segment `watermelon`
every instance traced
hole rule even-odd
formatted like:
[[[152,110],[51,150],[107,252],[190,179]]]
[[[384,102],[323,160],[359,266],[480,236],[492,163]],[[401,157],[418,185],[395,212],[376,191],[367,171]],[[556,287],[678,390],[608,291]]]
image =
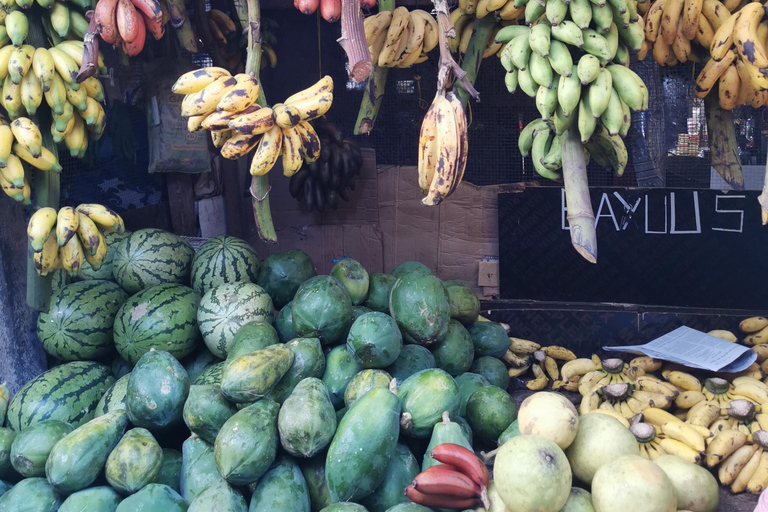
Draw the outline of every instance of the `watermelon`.
[[[73,283],[62,288],[51,300],[49,310],[39,315],[37,325],[37,333],[46,352],[57,359],[68,361],[102,359],[113,351],[113,325],[118,310],[129,296],[115,282],[94,280]]]
[[[194,251],[189,243],[173,233],[158,229],[143,229],[130,234],[116,245],[113,261],[113,275],[118,284],[130,294],[134,294],[146,288],[166,283],[188,284]]]
[[[397,265],[389,274],[396,279],[398,279],[409,273],[418,273],[431,274],[431,272],[427,266],[419,262],[409,261],[405,261]]]
[[[463,325],[454,319],[451,319],[447,333],[444,339],[440,341],[433,347],[432,352],[435,358],[437,367],[444,370],[453,376],[459,375],[467,371],[473,363],[474,357],[474,346],[470,335]]]
[[[384,369],[395,379],[399,385],[410,376],[422,370],[436,367],[436,361],[434,355],[426,348],[420,345],[407,344],[403,346],[398,358],[390,365]]]
[[[369,287],[369,275],[363,266],[355,260],[349,258],[345,258],[336,263],[330,272],[330,276],[338,280],[347,290],[351,298],[354,305],[359,305],[367,298]]]
[[[128,381],[126,393],[126,409],[129,419],[135,426],[150,429],[161,429],[174,425],[182,420],[183,407],[188,396],[190,387],[190,382],[185,370],[177,360],[167,352],[152,350],[141,357],[131,373]]]
[[[445,281],[444,285],[448,298],[450,309],[450,317],[466,325],[472,325],[475,321],[476,323],[480,308],[480,304],[479,300],[471,288],[458,281]]]
[[[374,311],[389,313],[389,299],[391,290],[397,279],[388,274],[375,273],[369,275],[369,286],[368,295],[363,305]]]
[[[473,324],[468,329],[474,345],[476,357],[490,356],[491,357],[501,358],[510,347],[511,342],[504,329],[499,323],[482,321]]]
[[[291,301],[300,286],[307,280],[317,275],[311,258],[301,250],[294,249],[269,255],[262,263],[259,273],[257,284],[266,290],[272,298],[276,308],[280,309]]]
[[[399,355],[402,348],[402,336],[394,319],[390,316],[380,312],[370,312],[359,316],[354,322],[347,337],[347,349],[355,360],[365,368],[383,368],[393,363]]]
[[[286,343],[291,340],[298,337],[293,327],[292,310],[292,302],[288,302],[280,311],[276,317],[275,322],[275,327],[279,335],[281,342]]]
[[[444,338],[447,332],[450,318],[450,310],[444,287],[439,279],[430,274],[419,272],[411,272],[398,279],[392,289],[390,300],[390,312],[397,322],[398,326],[403,333],[404,337],[409,336],[415,343],[428,347],[435,344]]]
[[[191,270],[191,278],[192,288],[202,297],[208,290],[221,284],[235,282],[256,282],[259,274],[260,261],[256,253],[247,242],[239,238],[231,236],[219,236],[209,240],[200,247],[194,257]]]
[[[347,331],[352,322],[352,306],[350,296],[346,289],[335,278],[328,276],[317,276],[308,280],[300,286],[292,302],[293,325],[296,332],[300,337],[318,337],[324,345],[335,345]]]
[[[78,361],[57,366],[33,379],[18,391],[9,404],[7,415],[7,425],[12,429],[17,431],[48,419],[58,419],[77,427],[90,420],[101,397],[116,382],[107,366],[94,362]]]
[[[199,297],[191,288],[176,284],[162,284],[144,290],[129,298],[120,309],[115,320],[114,330],[115,346],[122,357],[133,365],[150,349],[163,350],[180,359],[192,353],[198,344],[200,336],[197,326],[197,312]]]
[[[78,280],[107,280],[115,282],[113,274],[113,260],[117,244],[130,233],[126,232],[122,234],[114,232],[102,232],[105,237],[107,244],[107,250],[99,270],[94,270],[87,261],[83,261],[80,272],[78,275]]]
[[[223,359],[227,357],[229,347],[233,341],[238,330],[246,323],[256,321],[272,324],[274,320],[274,309],[272,300],[265,290],[257,284],[238,282],[223,284],[209,290],[202,298],[200,302],[197,315],[198,325],[205,343],[213,354]]]
[[[226,365],[226,360],[218,363],[214,364],[207,368],[201,373],[197,377],[194,382],[195,385],[202,385],[211,384],[216,386],[220,386],[223,371]]]

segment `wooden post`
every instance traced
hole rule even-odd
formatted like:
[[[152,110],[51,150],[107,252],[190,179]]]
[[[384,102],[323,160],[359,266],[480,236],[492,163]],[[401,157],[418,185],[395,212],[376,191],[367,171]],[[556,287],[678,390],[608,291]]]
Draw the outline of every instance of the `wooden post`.
[[[561,144],[563,175],[566,198],[567,217],[573,246],[579,254],[592,264],[597,262],[597,246],[595,220],[589,193],[586,164],[583,147],[577,127],[574,123],[560,138]]]
[[[347,68],[350,79],[356,82],[362,82],[369,77],[373,69],[370,53],[366,41],[360,2],[356,0],[341,0],[342,7],[341,16],[341,36],[337,41],[344,50],[348,58]]]

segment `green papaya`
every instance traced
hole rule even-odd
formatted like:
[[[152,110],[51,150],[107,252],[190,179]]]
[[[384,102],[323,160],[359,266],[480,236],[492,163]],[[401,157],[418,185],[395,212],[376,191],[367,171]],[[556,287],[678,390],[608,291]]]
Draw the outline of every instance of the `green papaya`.
[[[451,420],[459,425],[465,438],[469,441],[470,445],[473,445],[473,441],[474,435],[471,427],[468,421],[463,417],[459,415],[455,415],[451,417]]]
[[[12,488],[12,484],[9,483],[2,480],[0,480],[0,497]]]
[[[352,317],[353,322],[358,318],[364,314],[373,312],[372,310],[366,307],[362,306],[353,306],[352,311]],[[347,335],[349,331],[347,329]],[[350,326],[351,328],[351,323]]]
[[[187,372],[190,382],[194,383],[199,376],[207,369],[213,365],[222,361],[210,351],[205,344],[201,344],[201,346],[188,356],[181,360],[182,365]]]
[[[165,485],[152,483],[147,485],[136,493],[124,499],[118,506],[115,512],[186,512],[188,508],[187,502],[177,493],[172,489]]]
[[[387,468],[383,482],[372,494],[362,500],[362,504],[371,512],[385,512],[396,504],[410,502],[404,494],[404,490],[413,480],[420,471],[418,462],[407,446],[398,443]]]
[[[457,321],[453,319],[449,323],[448,330],[445,337],[436,344],[432,349],[437,367],[445,371],[453,376],[457,376],[468,371],[474,359],[474,346],[468,331]]]
[[[595,512],[595,507],[594,509],[591,493],[583,489],[576,487],[572,487],[567,500],[559,512]]]
[[[236,333],[227,353],[227,359],[231,361],[241,356],[279,343],[278,333],[272,325],[261,321],[252,321],[241,326]]]
[[[60,497],[49,483],[43,477],[23,479],[0,497],[0,512],[57,512],[61,504]]]
[[[223,362],[216,363],[207,368],[197,376],[193,384],[200,385],[206,385],[208,384],[220,387],[221,379],[223,371],[227,363],[226,361],[221,361]]]
[[[492,385],[481,388],[472,394],[467,404],[466,417],[471,426],[473,431],[479,439],[488,444],[496,444],[500,436],[517,417],[517,410],[513,401],[507,392]]]
[[[324,453],[311,458],[299,460],[299,466],[306,482],[310,498],[311,512],[318,512],[327,506],[332,502],[325,474],[326,454]]]
[[[358,317],[351,326],[346,343],[347,349],[354,359],[365,368],[383,368],[393,363],[399,355],[403,345],[401,333],[394,319],[389,315],[379,312],[369,312]]]
[[[285,345],[272,345],[265,348],[237,358],[228,362],[222,374],[221,385],[221,392],[229,400],[236,403],[244,403],[256,401],[264,397],[269,391],[289,370],[294,360],[294,352]]]
[[[204,489],[189,505],[188,512],[210,512],[215,510],[217,512],[247,512],[247,506],[246,501],[241,493],[230,486],[227,482],[222,480],[213,483]]]
[[[285,401],[278,415],[278,430],[282,447],[289,453],[297,457],[312,457],[328,446],[336,430],[336,415],[325,385],[320,379],[311,377],[299,382],[294,391]]]
[[[125,411],[116,410],[96,418],[77,428],[55,444],[47,460],[45,468],[48,481],[59,491],[66,493],[72,493],[88,487],[94,482],[103,468],[109,455],[120,440],[127,426],[128,418]]]
[[[256,482],[269,468],[275,460],[278,442],[277,421],[279,405],[271,400],[264,399],[237,412],[221,428],[214,445],[214,458],[220,474],[232,485],[248,485]]]
[[[17,436],[17,432],[8,428],[0,428],[0,478],[7,479],[14,479],[18,478],[13,467],[11,460],[11,451],[13,442]]]
[[[12,443],[10,454],[11,463],[14,469],[25,478],[45,476],[45,464],[54,445],[61,439],[72,432],[73,428],[70,424],[59,420],[46,420],[20,431]]]
[[[471,336],[475,350],[476,357],[490,356],[492,357],[501,358],[510,347],[510,340],[502,326],[499,323],[482,321],[471,325],[468,330]]]
[[[467,372],[454,378],[459,387],[460,395],[460,404],[458,414],[463,417],[466,412],[466,404],[472,394],[482,387],[491,385],[486,377],[477,373]]]
[[[163,484],[168,486],[180,493],[180,483],[182,467],[182,453],[177,450],[168,448],[163,448],[163,459],[161,468],[155,483]]]
[[[400,403],[397,397],[387,389],[375,388],[360,398],[342,420],[330,445],[326,459],[326,478],[331,498],[335,502],[361,499],[371,494],[381,483],[397,442],[399,431]]]
[[[326,355],[326,366],[322,379],[328,389],[330,398],[335,408],[344,405],[344,395],[349,382],[363,369],[361,365],[354,360],[349,352],[343,344],[334,348]]]
[[[267,394],[267,398],[281,404],[290,396],[297,384],[304,379],[312,377],[321,378],[325,369],[325,358],[319,338],[297,338],[285,344],[294,354],[293,363],[287,372]]]
[[[163,456],[162,449],[150,432],[142,428],[134,428],[126,433],[111,452],[106,462],[105,475],[109,484],[119,492],[126,494],[133,494],[148,484],[155,482],[162,466]]]
[[[407,334],[417,344],[429,347],[441,340],[446,334],[450,317],[450,310],[445,290],[441,281],[433,275],[419,272],[412,272],[401,276],[392,288],[390,299],[390,312],[403,334]]]
[[[330,272],[330,276],[336,279],[345,287],[349,294],[353,305],[359,305],[367,298],[369,290],[369,274],[359,262],[350,258],[344,258],[335,264]]]
[[[476,322],[480,309],[480,301],[470,287],[458,281],[445,281],[444,284],[447,294],[451,317],[465,325],[471,325]]]
[[[288,302],[280,311],[276,317],[275,322],[275,327],[278,333],[281,342],[286,343],[289,341],[298,337],[294,328],[293,325],[291,302]]]
[[[82,490],[72,494],[63,502],[58,512],[114,512],[122,499],[120,495],[115,490],[108,486],[100,486]]]
[[[94,417],[97,417],[112,411],[120,409],[125,410],[126,408],[126,396],[128,381],[130,376],[130,372],[117,380],[102,397],[99,401],[94,412]]]
[[[457,444],[471,450],[473,449],[458,423],[452,421],[447,413],[443,415],[441,422],[435,424],[422,464],[422,471],[426,471],[431,466],[442,464],[431,457],[431,451],[440,444],[449,443]]]
[[[259,481],[253,492],[250,503],[249,512],[260,512],[264,511],[281,512],[310,512],[310,496],[307,484],[300,468],[294,459],[285,455],[281,455],[276,459],[275,463]]]
[[[348,410],[347,407],[344,407],[336,411],[337,426],[338,424],[344,416]]]
[[[389,299],[391,290],[397,279],[389,274],[374,273],[369,275],[369,287],[368,296],[363,305],[374,311],[385,313],[389,313]]]
[[[403,503],[395,506],[387,510],[386,512],[432,512],[432,509],[426,507],[412,502],[407,503]]]
[[[460,402],[460,395],[458,386],[452,377],[444,371],[439,369],[428,369],[414,374],[403,382],[398,391],[402,408],[401,425],[403,433],[412,437],[423,438],[429,437],[435,424],[439,422],[444,412],[454,415],[458,413]]]
[[[183,413],[183,407],[189,393],[190,383],[187,373],[175,357],[166,351],[151,350],[143,355],[136,364],[129,377],[126,394],[126,411],[131,422],[134,426],[150,429],[162,429],[170,427],[182,421]]]
[[[315,337],[320,338],[323,345],[334,345],[348,329],[352,321],[352,300],[346,288],[337,280],[330,276],[315,276],[304,282],[297,291],[292,302],[292,318],[293,326],[297,334],[302,337]]]
[[[468,371],[473,373],[482,375],[487,379],[490,384],[506,390],[509,384],[509,377],[507,369],[503,362],[498,358],[490,356],[484,356],[476,359]]]
[[[414,273],[431,274],[430,269],[425,265],[419,262],[411,261],[404,261],[397,265],[389,274],[396,279],[398,279],[409,273]]]
[[[223,479],[216,466],[213,446],[194,435],[183,442],[182,451],[183,455],[180,482],[180,493],[187,502],[192,502],[205,488],[213,483]]]
[[[412,375],[420,371],[431,368],[436,368],[436,361],[434,355],[426,348],[420,345],[408,344],[403,346],[398,358],[390,365],[384,369],[397,380],[398,386],[406,379]]]
[[[220,428],[238,409],[221,394],[218,387],[213,385],[192,385],[183,409],[184,422],[191,431],[208,442],[213,443]]]
[[[392,378],[388,373],[382,370],[376,370],[368,369],[360,372],[352,378],[345,391],[344,400],[345,406],[349,409],[363,396],[371,390],[375,388],[380,388],[389,389]]]
[[[517,419],[515,419],[499,437],[498,440],[499,447],[511,439],[520,435],[519,427]]]
[[[334,503],[321,510],[321,512],[368,512],[368,510],[363,506],[356,503]]]

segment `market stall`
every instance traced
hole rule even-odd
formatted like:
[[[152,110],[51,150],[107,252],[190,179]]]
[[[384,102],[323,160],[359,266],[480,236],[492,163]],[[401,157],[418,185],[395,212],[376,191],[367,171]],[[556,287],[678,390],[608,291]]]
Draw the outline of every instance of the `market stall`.
[[[7,196],[0,201],[0,466],[0,512],[424,512],[442,510],[509,512],[752,512],[768,503],[768,332],[765,254],[768,217],[768,15],[762,2],[743,0],[432,0],[296,0],[293,5],[273,0],[14,0],[0,4],[0,185]]]

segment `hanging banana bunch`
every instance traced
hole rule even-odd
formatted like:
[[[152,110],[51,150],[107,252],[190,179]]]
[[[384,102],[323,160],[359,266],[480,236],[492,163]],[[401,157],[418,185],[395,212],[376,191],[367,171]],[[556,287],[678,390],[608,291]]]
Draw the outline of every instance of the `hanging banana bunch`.
[[[489,15],[497,13],[500,19],[507,21],[524,19],[526,1],[514,0],[460,0],[457,8],[461,13],[481,19]],[[462,25],[455,22],[452,12],[452,20],[457,28],[457,34]]]
[[[324,115],[330,109],[333,99],[333,80],[327,75],[311,87],[288,98],[285,102],[262,108],[256,105],[260,90],[258,82],[248,74],[232,75],[222,68],[210,67],[189,72],[181,76],[173,86],[172,92],[185,95],[181,108],[181,115],[188,118],[188,130],[192,132],[205,129],[210,131],[215,146],[219,148],[223,157],[229,159],[239,159],[255,149],[250,171],[253,176],[260,176],[269,172],[282,154],[283,173],[290,177],[299,170],[305,161],[309,163],[319,160],[321,148],[320,138],[308,122]]]
[[[409,12],[406,7],[398,7],[392,12],[385,10],[364,19],[364,28],[366,40],[372,61],[381,67],[393,67],[406,68],[426,61],[428,53],[432,51],[438,44],[438,26],[436,21],[428,12],[417,9]]]
[[[54,270],[63,269],[71,275],[77,275],[85,259],[95,271],[100,268],[107,251],[107,242],[103,232],[112,232],[123,234],[124,224],[120,216],[105,206],[94,204],[82,204],[76,208],[64,207],[57,211],[50,207],[41,208],[34,213],[30,219],[27,230],[30,245],[33,251],[33,260],[36,271],[44,276]]]

